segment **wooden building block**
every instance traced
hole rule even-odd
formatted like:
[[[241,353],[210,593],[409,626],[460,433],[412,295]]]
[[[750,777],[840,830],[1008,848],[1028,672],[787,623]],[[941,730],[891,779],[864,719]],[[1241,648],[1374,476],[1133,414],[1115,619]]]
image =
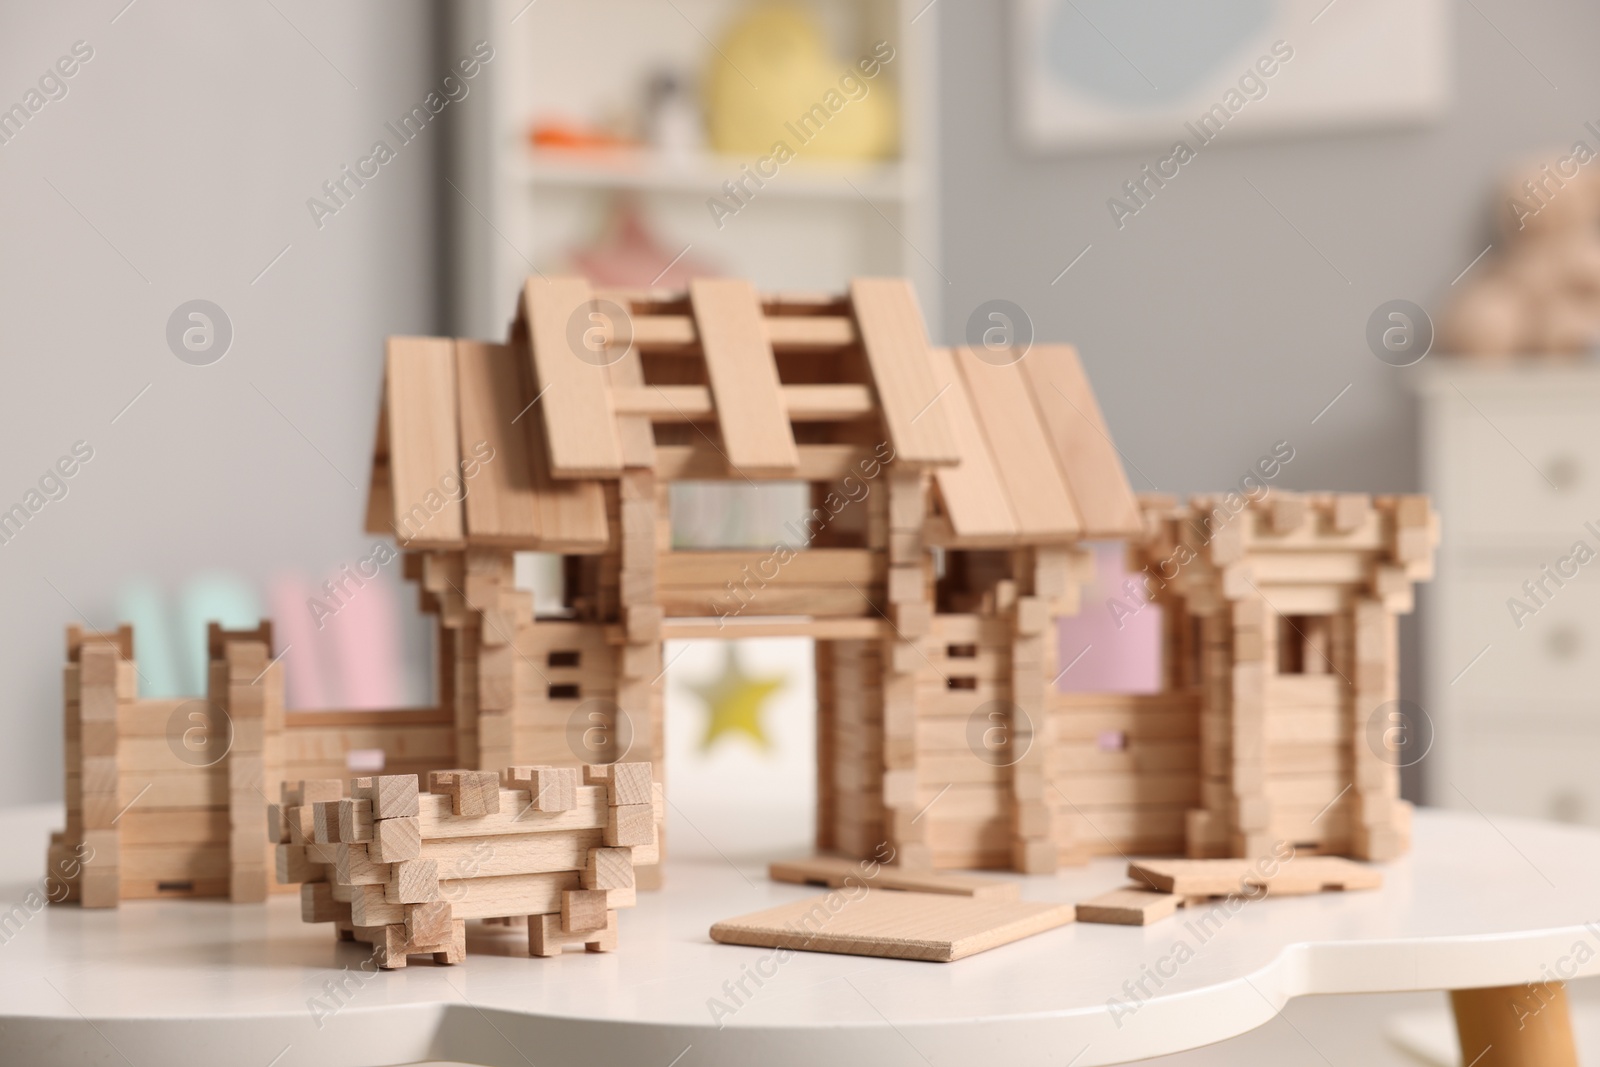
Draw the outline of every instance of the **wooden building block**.
[[[582,884],[585,889],[604,890],[631,888],[636,884],[631,849],[623,847],[589,848],[586,858],[586,863],[582,876]]]
[[[439,871],[436,860],[418,858],[398,862],[392,865],[392,878],[385,892],[385,899],[389,898],[391,888],[395,903],[412,904],[432,902],[440,899]]]
[[[353,843],[370,842],[373,838],[373,825],[372,802],[367,799],[345,799],[338,802],[339,841]]]
[[[607,891],[598,889],[564,890],[561,901],[561,928],[564,933],[587,933],[604,929],[607,922]]]
[[[1078,903],[1076,907],[1077,922],[1088,923],[1126,925],[1147,925],[1174,915],[1187,899],[1180,895],[1152,890],[1135,886],[1129,886],[1102,894],[1089,900]]]
[[[499,776],[493,771],[450,770],[429,772],[429,789],[431,793],[449,796],[453,815],[472,817],[498,813],[500,809]]]
[[[748,282],[735,279],[695,278],[690,283],[691,302],[724,447],[731,468],[750,477],[777,477],[794,473],[799,459],[758,294]]]
[[[374,862],[381,864],[390,864],[417,858],[421,850],[420,820],[415,816],[409,817],[383,819],[375,823],[369,853]]]
[[[652,844],[655,837],[654,804],[631,804],[608,807],[604,839],[605,845],[613,847],[626,846],[643,846]]]
[[[613,807],[629,805],[648,805],[652,803],[652,766],[649,762],[616,763],[610,766],[608,804]]]
[[[419,783],[416,774],[404,775],[388,775],[376,776],[372,783],[372,814],[375,819],[382,820],[415,816],[418,812]]]
[[[529,951],[532,957],[552,957],[560,954],[565,944],[582,944],[587,952],[615,951],[617,943],[617,918],[615,910],[606,913],[606,923],[601,929],[579,933],[567,933],[562,928],[562,917],[560,912],[528,915]]]
[[[906,959],[949,962],[1073,922],[1075,906],[1067,904],[981,899],[945,894],[868,890],[864,895],[847,899],[840,893],[794,902],[714,924],[710,932],[711,939],[724,943]]]
[[[1018,899],[1020,887],[1018,882],[947,872],[919,872],[834,856],[815,856],[804,859],[772,862],[769,866],[769,877],[775,881],[840,888],[867,885],[878,890],[895,890],[964,896],[980,899]]]
[[[515,766],[507,769],[505,786],[515,790],[528,790],[530,794],[530,808],[535,811],[548,812],[568,811],[576,808],[579,773],[577,768],[540,766]]]
[[[440,945],[450,941],[453,924],[451,906],[448,901],[439,900],[423,903],[407,905],[405,909],[404,930],[407,941],[415,945]]]

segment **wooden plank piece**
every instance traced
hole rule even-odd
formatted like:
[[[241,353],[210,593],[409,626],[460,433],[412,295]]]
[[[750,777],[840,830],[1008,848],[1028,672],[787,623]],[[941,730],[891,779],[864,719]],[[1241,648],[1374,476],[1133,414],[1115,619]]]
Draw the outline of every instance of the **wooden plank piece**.
[[[609,380],[601,356],[575,350],[570,334],[575,321],[580,331],[607,326],[593,306],[588,283],[580,278],[530,278],[524,291],[523,310],[527,322],[536,390],[548,390],[543,408],[546,447],[552,476],[559,478],[615,477],[622,469],[621,447],[609,393]],[[584,325],[585,315],[594,317],[593,325]],[[608,324],[614,329],[623,324]]]
[[[1076,905],[1076,920],[1083,923],[1126,925],[1147,925],[1174,915],[1186,898],[1179,895],[1152,890],[1138,886],[1130,886],[1110,891]]]
[[[959,455],[958,464],[936,468],[934,479],[958,539],[1011,539],[1018,530],[1009,499],[1004,489],[968,394],[961,385],[953,356],[948,348],[930,348],[930,367],[951,429],[952,439]]]
[[[527,370],[516,361],[510,346],[458,339],[456,343],[456,366],[460,419],[460,454],[478,470],[464,499],[467,534],[474,542],[532,549],[539,543],[537,500],[530,470],[527,428],[517,423],[532,397],[527,391]]]
[[[713,924],[709,936],[722,943],[904,959],[949,962],[1073,922],[1073,904],[983,899],[932,893],[869,890],[854,899],[839,892],[791,903]]]
[[[1193,896],[1225,895],[1247,893],[1254,887],[1266,886],[1273,895],[1307,894],[1328,890],[1355,890],[1376,888],[1382,885],[1382,871],[1338,856],[1298,856],[1275,865],[1271,861],[1243,859],[1175,859],[1141,860],[1130,863],[1128,873],[1137,883],[1164,892]]]
[[[810,858],[774,862],[769,865],[769,877],[774,881],[841,888],[868,885],[874,889],[908,891],[971,897],[979,899],[1018,899],[1019,883],[957,873],[903,871],[894,867],[875,864],[875,873],[867,874],[868,862],[833,856],[815,856]]]
[[[391,528],[405,547],[461,547],[464,542],[464,526],[460,494],[451,490],[461,474],[453,340],[422,337],[389,337],[387,344],[385,395],[389,433],[388,448],[393,501]]]
[[[850,294],[858,329],[880,401],[896,460],[911,466],[952,465],[961,460],[929,364],[930,347],[916,298],[908,280],[901,278],[858,278],[851,281]]]
[[[1070,486],[1086,533],[1090,537],[1134,537],[1142,532],[1141,513],[1091,387],[1075,349],[1069,345],[1034,344],[1020,364],[1032,384],[1033,397],[1053,445],[1052,452]]]
[[[732,469],[756,478],[790,475],[798,465],[798,453],[781,390],[774,356],[764,325],[758,296],[752,284],[738,279],[695,278],[691,281],[690,296],[725,450]]]

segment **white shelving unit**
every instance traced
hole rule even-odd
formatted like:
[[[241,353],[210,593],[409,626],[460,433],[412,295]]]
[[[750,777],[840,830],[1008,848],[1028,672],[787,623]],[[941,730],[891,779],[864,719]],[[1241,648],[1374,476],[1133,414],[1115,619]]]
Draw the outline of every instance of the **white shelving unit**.
[[[713,44],[750,0],[612,0],[528,4],[526,0],[469,0],[450,6],[450,55],[466,55],[475,41],[488,40],[496,51],[456,116],[447,190],[454,305],[452,329],[469,336],[500,337],[513,312],[521,281],[533,270],[559,269],[569,250],[589,243],[600,231],[616,196],[632,196],[660,244],[766,289],[840,289],[856,274],[903,274],[914,278],[929,322],[937,324],[942,290],[936,203],[934,72],[938,11],[923,0],[814,0],[810,3],[842,68],[886,40],[896,52],[868,91],[891,87],[899,102],[899,159],[866,163],[833,162],[799,153],[734,216],[717,221],[707,203],[753,159],[702,153],[680,158],[640,149],[594,154],[532,148],[527,135],[536,118],[593,123],[638,105],[650,75],[668,69],[699,85],[712,62],[723,62]]]

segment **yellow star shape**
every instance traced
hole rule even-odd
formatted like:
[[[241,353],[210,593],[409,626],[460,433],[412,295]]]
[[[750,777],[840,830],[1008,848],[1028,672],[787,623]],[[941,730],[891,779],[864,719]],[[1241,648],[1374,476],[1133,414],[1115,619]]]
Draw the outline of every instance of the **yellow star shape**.
[[[734,644],[726,644],[722,671],[718,676],[704,683],[689,685],[690,690],[703,701],[709,712],[706,731],[700,746],[702,751],[707,751],[726,735],[743,734],[763,750],[771,749],[771,741],[764,731],[761,714],[767,699],[787,683],[783,675],[757,676],[746,673]]]

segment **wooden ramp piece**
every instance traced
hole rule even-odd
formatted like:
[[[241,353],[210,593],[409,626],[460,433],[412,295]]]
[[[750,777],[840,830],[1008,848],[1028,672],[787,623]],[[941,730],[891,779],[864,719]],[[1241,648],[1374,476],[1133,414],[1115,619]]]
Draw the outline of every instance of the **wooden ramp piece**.
[[[934,348],[930,350],[930,367],[934,377],[935,391],[941,394],[939,404],[945,410],[960,459],[956,465],[936,468],[934,478],[953,530],[959,540],[977,544],[1009,544],[1018,533],[1010,504],[966,391],[961,382],[950,349]]]
[[[1327,890],[1354,890],[1378,888],[1382,883],[1382,871],[1341,857],[1325,856],[1296,856],[1273,867],[1267,861],[1244,859],[1175,859],[1143,860],[1130,863],[1127,874],[1138,883],[1156,890],[1188,896],[1213,896],[1249,893],[1256,887],[1265,886],[1271,895],[1294,895],[1315,893]]]
[[[769,877],[775,881],[841,888],[867,885],[874,889],[912,891],[995,900],[1018,899],[1020,886],[1015,882],[963,874],[903,871],[895,867],[877,865],[875,873],[868,875],[866,862],[835,856],[817,856],[809,858],[769,864]]]
[[[392,527],[403,548],[460,547],[464,542],[464,526],[460,494],[456,479],[461,478],[453,339],[418,337],[389,337],[387,345],[385,397],[389,433],[388,448],[392,490]]]
[[[977,899],[945,894],[868,890],[858,896],[847,891],[799,901],[717,923],[710,930],[711,939],[723,943],[927,961],[949,962],[1073,922],[1073,904]]]
[[[1136,537],[1142,530],[1140,510],[1078,355],[1071,345],[1034,344],[1020,364],[1031,382],[1034,398],[1054,446],[1053,452],[1070,486],[1086,533],[1090,537]]]
[[[1051,443],[1030,398],[1023,372],[1016,363],[996,365],[978,359],[969,349],[955,349],[954,359],[991,452],[1022,537],[1029,541],[1075,539],[1083,530],[1070,489],[1052,453]]]
[[[930,347],[914,294],[907,280],[896,278],[864,278],[852,280],[850,293],[858,331],[875,384],[896,461],[913,466],[952,465],[960,460],[928,361]]]
[[[539,541],[536,495],[530,471],[524,408],[529,400],[524,398],[526,371],[515,362],[509,346],[458,339],[455,348],[460,411],[460,447],[463,460],[479,465],[464,501],[468,536],[474,543],[533,549]]]
[[[617,477],[622,467],[621,448],[610,396],[609,377],[601,357],[582,347],[581,340],[587,330],[606,326],[594,310],[588,283],[580,278],[528,278],[522,303],[531,344],[535,386],[544,392],[543,406],[550,471],[556,478]],[[585,315],[594,315],[593,323],[584,325]]]
[[[798,465],[798,455],[758,295],[752,285],[744,280],[699,278],[691,281],[690,297],[727,459],[733,471],[752,477],[779,477],[792,474]]]

